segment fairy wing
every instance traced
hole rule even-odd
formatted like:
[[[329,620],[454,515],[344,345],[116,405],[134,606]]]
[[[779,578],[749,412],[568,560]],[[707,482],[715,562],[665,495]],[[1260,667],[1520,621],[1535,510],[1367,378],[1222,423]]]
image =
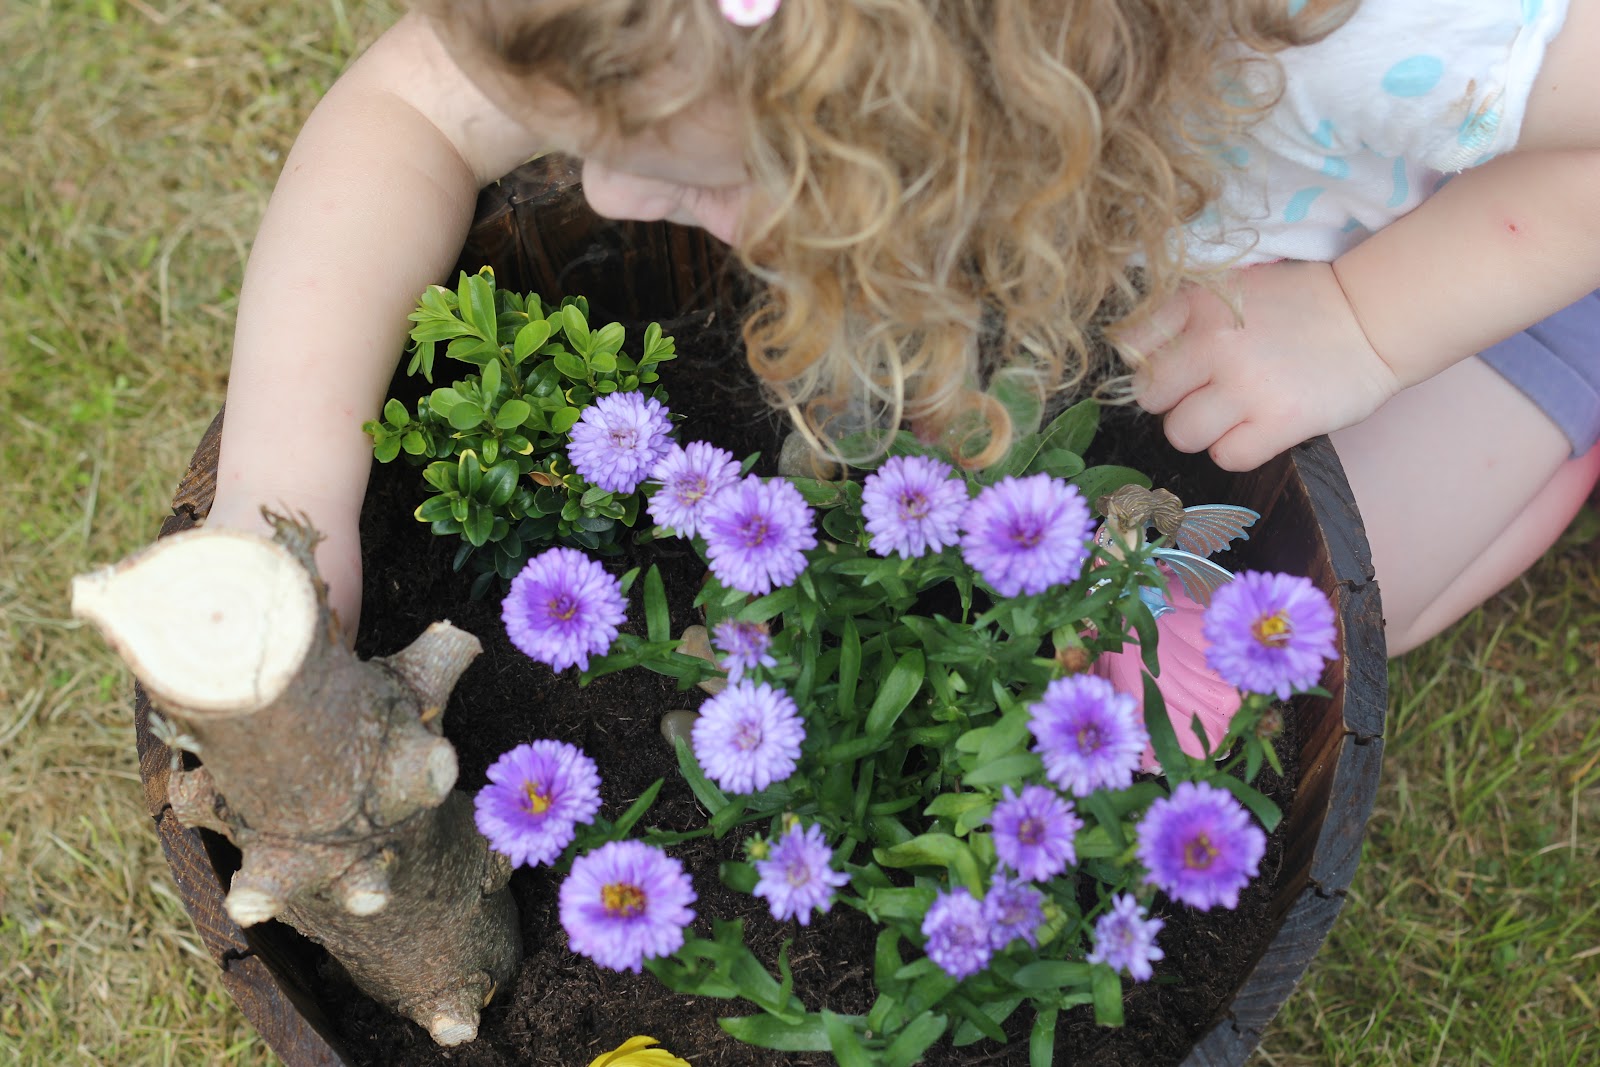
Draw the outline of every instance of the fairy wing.
[[[1163,564],[1172,570],[1191,599],[1203,608],[1209,605],[1215,590],[1233,579],[1231,572],[1201,555],[1176,549],[1156,549],[1153,554]]]
[[[1235,539],[1249,539],[1246,529],[1259,519],[1259,513],[1241,506],[1226,504],[1195,505],[1184,509],[1184,520],[1175,535],[1176,546],[1183,551],[1203,557],[1208,557],[1222,551]]]

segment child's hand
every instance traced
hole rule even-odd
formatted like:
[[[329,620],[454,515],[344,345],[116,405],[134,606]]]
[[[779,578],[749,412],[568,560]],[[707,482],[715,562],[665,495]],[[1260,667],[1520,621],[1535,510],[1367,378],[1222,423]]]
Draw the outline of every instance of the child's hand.
[[[1188,286],[1143,324],[1119,336],[1120,343],[1145,357],[1134,377],[1135,396],[1145,410],[1165,415],[1164,428],[1171,445],[1184,453],[1208,450],[1220,468],[1249,471],[1301,441],[1362,421],[1400,390],[1396,374],[1370,345],[1329,263],[1280,262],[1231,272],[1222,288],[1228,300],[1200,286]]]

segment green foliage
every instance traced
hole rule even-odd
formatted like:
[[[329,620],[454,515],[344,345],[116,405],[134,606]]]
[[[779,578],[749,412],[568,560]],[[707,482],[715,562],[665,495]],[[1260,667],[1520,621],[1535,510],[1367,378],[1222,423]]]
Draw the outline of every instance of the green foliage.
[[[481,574],[474,593],[485,592],[495,574],[509,580],[536,549],[555,542],[600,552],[612,550],[623,529],[634,525],[641,506],[640,494],[611,493],[590,484],[565,460],[569,432],[596,397],[615,392],[641,391],[666,403],[656,367],[675,356],[674,342],[653,323],[645,330],[641,355],[636,359],[623,352],[625,329],[617,322],[592,330],[585,297],[569,298],[550,308],[536,295],[499,290],[488,267],[473,275],[461,274],[457,288],[430,286],[413,312],[408,373],[432,382],[440,342],[445,357],[478,368],[419,399],[414,412],[394,397],[385,402],[381,419],[364,423],[380,462],[390,462],[402,454],[419,466],[432,492],[414,513],[438,535],[458,535],[464,543],[456,558],[457,570],[473,557]]]

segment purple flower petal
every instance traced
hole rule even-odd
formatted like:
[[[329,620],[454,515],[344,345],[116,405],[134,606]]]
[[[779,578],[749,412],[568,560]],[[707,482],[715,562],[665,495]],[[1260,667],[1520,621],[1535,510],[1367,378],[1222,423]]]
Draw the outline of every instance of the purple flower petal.
[[[695,537],[705,505],[720,490],[738,482],[740,465],[729,452],[703,442],[691,442],[685,447],[673,446],[652,470],[650,477],[661,485],[650,498],[648,512],[657,524],[671,529],[681,537]]]
[[[1104,963],[1119,971],[1126,971],[1135,981],[1148,981],[1154,973],[1150,963],[1164,959],[1164,951],[1155,945],[1155,937],[1164,926],[1164,920],[1147,918],[1145,911],[1130,894],[1118,894],[1113,900],[1111,909],[1096,921],[1093,950],[1085,957],[1088,963]]]
[[[1054,877],[1076,862],[1074,837],[1084,825],[1072,806],[1051,789],[1030,784],[1024,788],[1020,796],[1014,794],[1010,786],[1005,787],[1003,801],[996,806],[991,818],[996,856],[1026,881],[1044,881]]]
[[[700,532],[705,540],[711,569],[722,585],[759,596],[794,582],[806,564],[804,552],[816,546],[812,512],[797,489],[785,479],[764,480],[751,476],[718,492],[706,506],[700,521]]]
[[[502,617],[510,642],[527,655],[560,671],[573,664],[586,671],[590,654],[604,654],[616,638],[619,626],[625,619],[625,603],[620,583],[598,563],[575,549],[555,547],[530,560],[514,580],[502,604]]]
[[[787,778],[795,768],[806,733],[795,702],[784,690],[763,683],[758,685],[742,679],[704,702],[692,731],[692,748],[706,776],[721,788],[731,793],[748,794]]]
[[[1219,904],[1231,910],[1237,906],[1239,892],[1256,874],[1267,843],[1264,832],[1252,822],[1246,810],[1231,793],[1207,783],[1180,782],[1169,798],[1156,799],[1137,827],[1137,857],[1149,872],[1146,879],[1172,898],[1204,911]]]
[[[1036,887],[1026,882],[1000,877],[994,881],[983,901],[983,915],[990,928],[991,947],[998,952],[1018,938],[1024,940],[1030,948],[1037,948],[1037,932],[1044,920],[1043,906],[1045,897]]]
[[[758,667],[777,667],[778,660],[769,653],[771,638],[766,624],[729,619],[717,624],[714,634],[716,648],[723,654],[718,664],[728,672],[728,682],[738,682],[746,671]]]
[[[1133,772],[1139,768],[1148,739],[1135,698],[1117,692],[1108,681],[1096,676],[1080,674],[1056,679],[1048,685],[1040,701],[1030,706],[1030,727],[1050,781],[1074,796],[1085,796],[1101,788],[1121,789],[1131,785]]]
[[[1286,700],[1293,692],[1315,686],[1320,679],[1325,662],[1337,659],[1335,615],[1327,597],[1306,578],[1284,574],[1246,571],[1218,589],[1204,615],[1203,634],[1209,645],[1206,655],[1208,665],[1226,681],[1248,692],[1272,694]]]
[[[808,925],[812,910],[830,911],[835,889],[848,883],[849,876],[831,869],[832,850],[827,846],[820,827],[815,825],[802,829],[795,824],[770,846],[766,858],[753,862],[759,878],[752,895],[767,899],[772,917],[781,921],[794,918],[803,926]]]
[[[697,897],[681,863],[653,846],[636,841],[612,841],[577,859],[559,891],[559,914],[573,951],[608,969],[640,972],[643,960],[669,955],[684,944],[684,931],[695,915],[689,906]]]
[[[927,955],[950,976],[959,980],[979,972],[988,966],[993,950],[988,922],[984,914],[983,904],[961,886],[947,892],[940,892],[926,914],[920,930],[925,935]]]
[[[896,554],[908,559],[939,551],[958,542],[960,523],[968,503],[967,487],[948,464],[922,456],[895,456],[866,478],[862,490],[861,510],[874,552],[882,556]]]
[[[631,493],[642,483],[671,447],[668,409],[657,400],[636,392],[603,394],[587,407],[569,433],[568,457],[579,474],[596,486],[613,493]]]
[[[552,864],[574,838],[577,824],[591,824],[600,807],[600,779],[594,761],[573,745],[553,740],[541,740],[519,745],[500,756],[487,770],[488,783],[475,796],[475,823],[494,849],[508,856],[513,866]]]
[[[983,490],[964,511],[961,548],[964,559],[1002,596],[1033,595],[1077,579],[1090,552],[1093,524],[1088,507],[1079,491],[1064,481],[1042,473],[1024,478],[1007,477]]]

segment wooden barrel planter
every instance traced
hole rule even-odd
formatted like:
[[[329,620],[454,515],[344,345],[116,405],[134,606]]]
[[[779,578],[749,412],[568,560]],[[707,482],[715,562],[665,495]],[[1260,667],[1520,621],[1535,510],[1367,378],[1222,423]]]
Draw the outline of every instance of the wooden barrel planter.
[[[1246,475],[1230,475],[1192,457],[1165,452],[1140,457],[1139,466],[1188,500],[1240,502],[1263,513],[1255,538],[1237,547],[1233,566],[1306,574],[1334,599],[1341,630],[1341,657],[1326,683],[1331,696],[1298,700],[1289,762],[1300,773],[1278,837],[1283,846],[1261,873],[1264,914],[1242,969],[1207,1022],[1190,1032],[1178,1053],[1138,1061],[1155,1066],[1218,1067],[1243,1063],[1319,948],[1343,904],[1379,780],[1386,704],[1386,666],[1379,601],[1361,523],[1334,451],[1321,437]],[[461,266],[493,265],[501,286],[539,291],[543,297],[584,293],[601,315],[670,319],[684,309],[719,305],[722,258],[716,245],[695,231],[663,224],[609,224],[595,218],[583,202],[573,167],[559,160],[539,160],[485,193]],[[292,1067],[364,1062],[321,998],[317,949],[287,927],[271,922],[243,931],[227,916],[222,902],[238,856],[221,837],[179,825],[167,800],[171,753],[148,729],[149,706],[142,691],[136,693],[135,722],[145,796],[179,891],[230,993],[270,1046]],[[208,513],[215,486],[220,413],[201,441],[160,535],[193,527]],[[368,563],[368,583],[383,580]]]

